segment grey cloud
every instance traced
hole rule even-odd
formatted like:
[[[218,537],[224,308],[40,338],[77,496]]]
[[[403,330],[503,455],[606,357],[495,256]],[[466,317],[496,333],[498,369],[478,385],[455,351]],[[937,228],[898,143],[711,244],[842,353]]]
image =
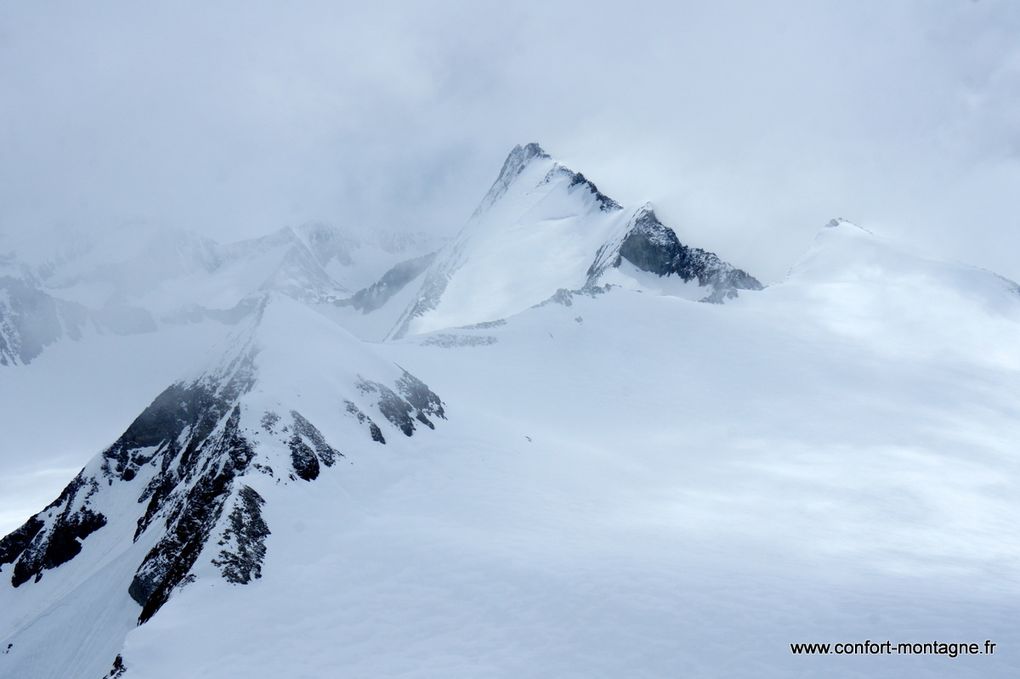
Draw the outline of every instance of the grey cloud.
[[[1018,219],[1012,195],[1020,177],[1016,121],[1020,102],[1020,6],[1010,1],[861,3],[780,0],[776,2],[487,3],[177,3],[160,7],[123,2],[5,4],[0,13],[0,232],[6,239],[55,224],[94,229],[139,220],[195,229],[219,239],[247,236],[315,218],[363,229],[389,228],[454,232],[470,213],[513,143],[535,140],[585,173],[622,203],[652,200],[682,235],[773,281],[782,275],[818,226],[842,214],[943,256],[964,259],[1020,279]]]

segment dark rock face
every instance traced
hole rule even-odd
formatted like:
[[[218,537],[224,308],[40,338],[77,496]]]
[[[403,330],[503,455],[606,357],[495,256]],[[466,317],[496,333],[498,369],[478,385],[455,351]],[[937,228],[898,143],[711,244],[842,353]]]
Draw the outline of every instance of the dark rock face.
[[[435,252],[398,263],[390,269],[374,284],[355,293],[350,299],[336,302],[340,305],[349,305],[365,313],[369,313],[383,306],[386,302],[429,267],[436,257]]]
[[[345,403],[346,412],[356,418],[359,423],[366,425],[372,440],[381,444],[385,444],[386,442],[382,432],[378,425],[368,416],[354,403],[348,400]]]
[[[429,389],[427,385],[407,371],[403,371],[402,375],[396,383],[397,389],[418,412],[418,417],[420,421],[422,414],[445,419],[445,413],[442,401],[436,394]],[[426,423],[431,428],[435,427],[430,423]]]
[[[294,434],[309,442],[320,460],[327,466],[332,466],[335,462],[336,458],[344,456],[340,452],[331,447],[318,429],[296,411],[291,411]]]
[[[136,539],[159,517],[166,523],[166,531],[144,559],[130,585],[129,594],[143,607],[138,621],[145,622],[167,601],[175,588],[188,582],[189,574],[203,548],[223,516],[237,478],[251,468],[272,475],[271,468],[253,464],[256,446],[240,428],[241,406],[235,404],[217,434],[217,422],[210,427],[201,426],[204,420],[198,417],[191,429],[204,439],[189,442],[180,453],[168,442],[164,449],[170,456],[163,461],[163,473],[155,477],[139,500],[150,500],[145,514],[139,521]],[[264,540],[270,533],[260,513],[265,500],[245,484],[237,493],[219,544],[225,547],[213,561],[229,581],[242,585],[261,576],[261,566],[265,553]],[[331,467],[342,454],[327,443],[319,430],[296,411],[292,411],[290,426],[279,427],[281,416],[271,412],[264,413],[260,422],[263,429],[274,435],[289,434],[288,444],[296,477],[309,481],[318,477],[322,465]],[[235,384],[211,396],[201,397],[212,417],[236,399],[246,387]],[[189,411],[190,400],[178,401],[179,408],[173,417],[154,418],[157,427],[164,427],[168,421],[179,423]],[[177,467],[169,467],[169,460],[179,459]],[[178,431],[175,424],[169,431]]]
[[[235,584],[246,584],[261,577],[262,564],[266,554],[265,539],[270,535],[270,531],[262,516],[261,510],[266,501],[254,490],[245,484],[237,494],[232,510],[228,518],[228,524],[218,544],[224,548],[212,563],[220,568],[224,579]]]
[[[631,229],[621,243],[614,266],[618,266],[624,258],[639,269],[661,276],[675,275],[686,281],[696,280],[699,286],[712,288],[712,292],[701,301],[720,302],[727,298],[736,296],[736,290],[760,290],[764,286],[751,275],[723,261],[716,254],[697,248],[689,247],[681,243],[674,232],[660,222],[653,211],[644,208],[636,215]]]
[[[190,384],[174,384],[159,395],[128,428],[118,441],[103,453],[104,461],[103,470],[109,476],[128,481],[134,478],[140,468],[158,458],[163,462],[162,471],[166,471],[170,463],[182,451],[180,468],[186,471],[191,468],[197,451],[240,396],[249,390],[254,381],[253,357],[249,354],[240,357],[226,367],[222,375],[205,378]],[[146,489],[145,498],[152,496],[159,502],[157,484],[163,481],[176,481],[175,476],[162,474]],[[187,436],[182,447],[179,441],[185,432]]]
[[[622,206],[612,199],[601,192],[594,183],[589,180],[580,172],[573,172],[565,168],[557,168],[561,171],[565,172],[572,177],[569,186],[572,191],[576,187],[580,187],[593,195],[602,212],[610,212],[622,209]]]
[[[251,356],[241,356],[221,373],[189,384],[175,384],[163,392],[100,457],[91,474],[84,469],[53,503],[0,542],[0,563],[15,563],[11,583],[16,587],[76,557],[82,550],[82,541],[107,524],[107,517],[91,506],[104,486],[131,482],[143,471],[152,477],[137,500],[149,503],[137,523],[136,540],[159,515],[166,518],[168,529],[143,562],[128,591],[143,606],[142,619],[147,619],[166,599],[171,589],[181,582],[193,564],[213,524],[218,518],[231,479],[248,465],[255,452],[238,430],[240,411],[235,403],[253,382]],[[222,421],[222,430],[214,434]]]
[[[0,567],[12,563],[21,556],[38,533],[46,524],[35,515],[20,527],[0,540]]]
[[[241,356],[219,374],[192,383],[173,385],[162,393],[101,456],[94,473],[81,472],[52,504],[0,542],[0,564],[15,563],[11,584],[16,587],[74,558],[82,551],[82,541],[107,524],[107,518],[90,505],[103,486],[131,482],[142,473],[151,477],[137,499],[148,504],[137,523],[136,540],[160,517],[166,521],[166,531],[142,561],[128,591],[142,607],[140,622],[149,618],[166,601],[174,587],[183,582],[220,517],[234,478],[247,469],[255,454],[253,446],[240,429],[240,408],[236,402],[254,383],[251,356]]]
[[[117,655],[112,664],[110,671],[105,675],[103,679],[119,679],[125,675],[127,668],[124,663],[121,655]]]
[[[320,464],[313,450],[296,434],[291,439],[289,443],[291,454],[291,460],[292,466],[297,477],[307,481],[311,481],[317,478],[320,472]]]
[[[291,411],[292,421],[292,435],[288,443],[291,453],[291,460],[296,476],[308,482],[317,478],[320,472],[320,462],[327,467],[332,466],[337,458],[344,456],[340,452],[331,447],[325,440],[321,432],[296,411]]]
[[[170,387],[158,396],[153,403],[136,418],[117,442],[104,452],[106,463],[104,471],[123,480],[132,480],[140,468],[164,451],[159,446],[176,447],[180,436],[186,429],[190,429],[189,444],[196,446],[205,439],[222,416],[229,402],[214,391],[197,384],[189,385],[176,384]]]
[[[40,549],[28,550],[14,567],[12,583],[16,588],[34,576],[37,582],[41,578],[42,570],[55,568],[71,560],[82,551],[81,541],[107,524],[107,519],[103,514],[83,508],[75,512],[65,511],[57,521],[49,533],[48,539]]]
[[[412,436],[415,429],[414,422],[412,418],[413,407],[389,388],[384,385],[372,382],[364,382],[358,385],[367,393],[373,391],[379,394],[378,406],[384,417],[397,427],[408,437]],[[430,422],[428,426],[433,427]]]
[[[32,517],[18,529],[0,541],[0,566],[14,562],[11,584],[18,587],[33,578],[38,582],[42,577],[43,571],[55,568],[71,560],[82,551],[82,540],[107,524],[107,517],[90,507],[90,501],[100,486],[95,480],[80,473],[54,502],[41,512]]]
[[[140,493],[139,503],[149,502],[137,525],[136,539],[160,516],[166,520],[167,530],[142,563],[128,591],[143,608],[141,619],[146,620],[164,603],[172,588],[182,582],[195,562],[212,527],[219,518],[233,478],[247,468],[255,454],[252,446],[239,429],[241,413],[236,402],[253,383],[251,356],[245,356],[228,366],[221,375],[207,377],[190,384],[175,384],[166,389],[101,456],[98,471],[88,476],[84,469],[49,507],[0,541],[0,563],[15,563],[11,583],[15,587],[35,577],[38,582],[44,571],[68,562],[82,552],[82,541],[108,523],[106,517],[90,506],[103,485],[132,481],[144,470],[153,477]]]
[[[358,382],[357,386],[364,394],[378,394],[377,406],[385,418],[409,437],[413,435],[416,421],[432,429],[436,428],[429,416],[445,419],[445,413],[442,400],[423,383],[405,371],[396,384],[399,394],[385,385],[363,379]]]
[[[167,526],[166,532],[146,556],[137,571],[129,587],[129,594],[143,607],[138,622],[145,622],[167,601],[174,588],[183,583],[207,541],[212,530],[220,518],[234,478],[246,469],[254,456],[254,448],[239,430],[240,410],[236,405],[221,433],[207,439],[201,446],[195,459],[200,461],[193,471],[194,482],[187,490],[179,486],[169,495],[160,511]]]
[[[194,580],[194,567],[213,539],[220,547],[210,559],[227,581],[242,585],[261,577],[269,528],[262,514],[266,500],[243,480],[249,474],[275,475],[269,461],[275,465],[282,446],[283,464],[292,463],[291,479],[313,480],[343,457],[314,424],[295,410],[289,411],[289,418],[270,411],[247,414],[243,398],[255,384],[254,352],[249,347],[224,367],[193,382],[174,384],[163,392],[131,424],[121,437],[83,470],[50,505],[0,541],[0,570],[12,564],[11,584],[16,588],[75,558],[83,549],[83,541],[108,524],[108,515],[137,517],[133,540],[149,535],[151,547],[143,556],[126,590],[141,607],[138,623],[148,621],[169,599],[176,589]],[[362,379],[355,387],[378,398],[371,408],[410,436],[418,423],[434,429],[432,418],[446,418],[442,401],[422,382],[404,370],[391,387]],[[347,412],[368,428],[371,439],[385,444],[382,428],[350,400],[346,402]],[[136,503],[110,505],[126,492]]]

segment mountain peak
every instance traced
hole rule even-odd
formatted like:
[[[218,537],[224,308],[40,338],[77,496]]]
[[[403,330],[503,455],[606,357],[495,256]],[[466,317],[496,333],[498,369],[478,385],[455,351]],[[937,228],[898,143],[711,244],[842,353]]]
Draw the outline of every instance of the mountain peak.
[[[500,175],[458,236],[441,251],[425,273],[416,297],[409,303],[389,334],[391,338],[505,318],[544,302],[560,290],[591,289],[600,284],[603,275],[626,260],[641,270],[659,277],[675,275],[685,283],[692,282],[688,293],[696,300],[719,302],[736,296],[738,290],[759,290],[762,286],[756,279],[709,252],[684,245],[658,218],[650,202],[631,212],[601,191],[587,176],[554,160],[536,143],[514,147],[503,165]]]
[[[497,178],[475,211],[473,216],[477,216],[497,201],[500,197],[504,195],[510,186],[523,171],[535,160],[551,160],[550,156],[536,141],[523,145],[517,145],[510,151],[503,165]]]
[[[530,142],[522,146],[520,145],[515,146],[514,150],[521,150],[526,156],[535,157],[549,157],[545,150],[536,142]]]
[[[81,577],[80,562],[101,558],[104,539],[125,544],[114,584],[140,607],[123,611],[145,623],[182,587],[199,578],[218,577],[233,584],[246,584],[260,577],[270,531],[261,509],[265,504],[289,503],[306,483],[347,471],[337,463],[370,454],[377,445],[401,446],[397,441],[434,428],[445,416],[443,400],[415,376],[377,354],[319,313],[283,294],[267,292],[253,299],[256,306],[248,327],[239,330],[222,357],[197,376],[173,383],[154,399],[115,442],[93,458],[56,500],[0,541],[0,584],[31,588],[56,570],[70,578]],[[108,641],[117,646],[124,641],[114,635]]]
[[[649,201],[645,201],[637,210],[635,210],[633,218],[636,221],[644,219],[649,219],[658,220],[655,211],[655,207],[653,203]]]
[[[870,230],[844,218],[833,218],[817,230],[809,247],[793,265],[787,275],[787,279],[826,281],[836,280],[845,275],[858,276],[863,270],[876,271],[880,263],[886,262],[898,267],[913,256],[903,252],[886,239]]]
[[[505,161],[497,179],[497,183],[512,181],[533,159],[549,159],[552,157],[536,142],[532,142],[524,145],[516,145],[510,152]]]

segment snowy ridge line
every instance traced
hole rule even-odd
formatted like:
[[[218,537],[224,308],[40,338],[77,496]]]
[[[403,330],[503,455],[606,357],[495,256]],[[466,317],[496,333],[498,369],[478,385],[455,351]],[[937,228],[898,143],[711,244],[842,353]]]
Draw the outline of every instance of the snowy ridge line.
[[[741,292],[762,290],[761,282],[710,252],[682,244],[674,231],[662,223],[648,203],[631,212],[598,189],[588,178],[556,161],[535,142],[512,149],[494,183],[458,236],[441,251],[426,272],[415,297],[398,318],[387,336],[393,338],[503,318],[536,305],[561,289],[577,289],[598,285],[609,271],[627,262],[660,278],[676,278],[691,285],[691,300],[719,303],[735,298]]]
[[[281,501],[281,494],[318,479],[354,451],[387,444],[389,436],[412,437],[446,419],[445,404],[426,384],[404,369],[372,355],[365,345],[299,302],[277,292],[262,294],[246,328],[239,331],[222,357],[197,378],[172,384],[141,412],[118,439],[89,462],[55,501],[0,541],[0,582],[9,589],[46,588],[52,579],[59,588],[97,577],[104,544],[117,544],[116,571],[132,573],[122,581],[109,583],[133,599],[137,624],[146,623],[181,589],[214,571],[227,583],[242,585],[260,579],[273,530],[264,517],[266,505]],[[301,394],[290,390],[314,385],[324,370],[331,374],[326,402],[317,402],[317,424],[301,413]],[[343,347],[342,351],[324,365],[306,364],[306,356],[322,355],[321,347]],[[309,342],[302,351],[289,335],[296,331]],[[322,427],[322,406],[330,413],[329,438]],[[289,357],[290,365],[281,370],[280,357]],[[119,648],[120,639],[108,640]]]
[[[369,289],[377,302],[384,302],[407,283],[391,272],[434,251],[442,240],[418,234],[380,234],[372,239],[356,239],[345,230],[319,222],[284,228],[264,236],[222,244],[183,230],[138,228],[122,238],[111,236],[94,243],[70,239],[68,248],[53,255],[27,254],[32,260],[20,259],[13,253],[0,255],[0,366],[28,365],[49,347],[64,340],[77,341],[91,336],[152,334],[167,326],[213,322],[231,326],[247,315],[249,298],[267,291],[281,292],[312,305],[357,305],[367,314],[371,309],[362,305]]]

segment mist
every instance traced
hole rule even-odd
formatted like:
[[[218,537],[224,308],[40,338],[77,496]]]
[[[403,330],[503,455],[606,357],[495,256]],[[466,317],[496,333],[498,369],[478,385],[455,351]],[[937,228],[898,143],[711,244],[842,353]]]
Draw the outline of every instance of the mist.
[[[685,241],[718,252],[769,282],[780,280],[824,222],[843,216],[934,256],[965,261],[1020,279],[1020,223],[1013,194],[1020,181],[1020,136],[1014,123],[1020,113],[1020,5],[1011,2],[865,3],[787,1],[770,3],[466,3],[180,3],[159,7],[123,2],[5,4],[0,13],[0,252],[15,249],[28,235],[58,229],[94,231],[144,222],[194,230],[223,242],[313,220],[324,220],[359,232],[378,229],[456,233],[516,143],[536,141],[625,205],[651,201]]]
[[[1020,256],[1020,0],[529,1],[57,2],[0,2],[0,677],[444,677],[930,677],[1020,676],[1015,622],[1020,616],[1020,456]]]

